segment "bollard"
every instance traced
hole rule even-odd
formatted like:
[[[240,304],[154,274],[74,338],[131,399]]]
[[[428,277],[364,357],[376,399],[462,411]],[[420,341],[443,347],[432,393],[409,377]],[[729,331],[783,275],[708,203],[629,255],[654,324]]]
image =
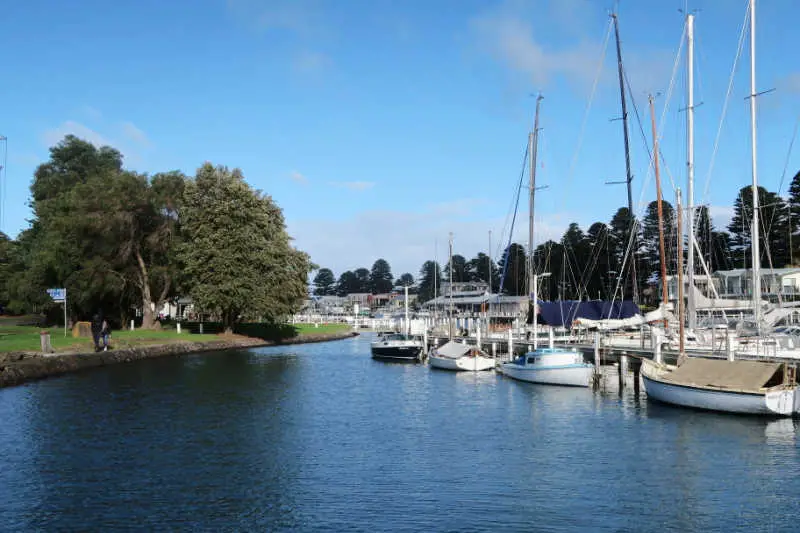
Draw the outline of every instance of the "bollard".
[[[512,329],[509,329],[508,334],[508,354],[509,360],[513,360],[513,333]]]
[[[41,351],[46,354],[48,353],[52,353],[53,349],[51,344],[50,333],[46,330],[41,330],[40,335]]]
[[[133,331],[135,329],[134,324],[134,320],[131,320],[130,323],[130,330]]]
[[[627,373],[628,369],[628,355],[620,355],[618,368],[619,372],[619,383],[620,393],[624,389],[625,383],[625,377]]]
[[[179,321],[176,325],[176,328],[177,334],[181,334],[181,325]]]
[[[203,334],[203,325],[202,321],[199,325],[199,333],[202,334]]]
[[[594,357],[595,373],[597,381],[599,382],[600,372],[600,338],[599,333],[595,333],[594,342]]]

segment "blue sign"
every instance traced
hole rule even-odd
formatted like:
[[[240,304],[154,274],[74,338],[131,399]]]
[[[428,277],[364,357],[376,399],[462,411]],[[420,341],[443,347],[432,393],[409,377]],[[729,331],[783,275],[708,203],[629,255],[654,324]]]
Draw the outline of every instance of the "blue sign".
[[[53,300],[55,302],[64,302],[66,298],[66,288],[52,288],[47,290],[47,292]]]

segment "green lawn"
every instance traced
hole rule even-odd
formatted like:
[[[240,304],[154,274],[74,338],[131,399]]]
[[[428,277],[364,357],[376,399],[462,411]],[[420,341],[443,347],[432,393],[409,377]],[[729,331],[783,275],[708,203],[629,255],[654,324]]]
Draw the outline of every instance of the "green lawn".
[[[22,326],[13,324],[11,320],[0,320],[0,352],[31,351],[40,351],[40,333],[43,329],[50,332],[51,345],[57,352],[72,351],[91,351],[93,347],[91,338],[74,338],[69,330],[65,338],[63,328],[54,327],[50,328],[41,328],[33,326]],[[141,345],[166,343],[181,341],[193,341],[210,340],[217,335],[209,334],[202,335],[189,333],[186,329],[179,335],[174,329],[150,330],[139,330],[134,331],[122,330],[112,331],[110,342],[112,348],[122,348]],[[340,332],[345,332],[351,328],[346,324],[321,324],[317,327],[313,324],[296,324],[292,326],[298,335],[307,334],[324,334]]]
[[[39,351],[41,346],[40,341],[40,332],[44,329],[50,332],[51,343],[56,352],[67,351],[89,351],[93,350],[91,338],[73,338],[70,330],[65,338],[63,328],[41,328],[30,326],[7,325],[0,322],[0,352],[23,351]],[[112,347],[117,348],[180,341],[195,341],[205,339],[210,339],[213,335],[198,335],[185,332],[179,335],[175,330],[159,330],[155,331],[141,330],[133,331],[112,331],[110,342]]]
[[[322,334],[342,332],[352,329],[350,325],[341,323],[327,324],[321,324],[317,327],[313,324],[297,324],[293,324],[298,334]]]

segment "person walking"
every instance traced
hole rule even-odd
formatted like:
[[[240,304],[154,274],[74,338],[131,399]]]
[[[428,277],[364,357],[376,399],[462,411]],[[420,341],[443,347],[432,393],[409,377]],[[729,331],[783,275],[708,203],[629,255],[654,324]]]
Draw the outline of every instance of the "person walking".
[[[101,349],[101,345],[100,345],[104,321],[101,311],[97,311],[92,318],[91,325],[91,331],[93,339],[94,344],[95,352],[99,352]]]
[[[107,351],[109,347],[110,327],[106,319],[103,318],[101,328],[101,335],[103,346],[103,351]]]

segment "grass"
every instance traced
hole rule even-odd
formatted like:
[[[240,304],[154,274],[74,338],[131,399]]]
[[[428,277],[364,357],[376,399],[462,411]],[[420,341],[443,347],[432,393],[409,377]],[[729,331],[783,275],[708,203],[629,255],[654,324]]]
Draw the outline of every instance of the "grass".
[[[65,338],[63,328],[54,327],[44,328],[17,325],[8,320],[0,320],[0,352],[32,351],[37,352],[41,350],[40,332],[45,330],[50,333],[51,344],[56,352],[89,352],[93,350],[92,338],[73,338],[70,330]],[[195,341],[210,340],[217,335],[209,334],[202,335],[191,333],[185,329],[179,335],[175,329],[149,330],[138,329],[133,331],[125,330],[112,331],[110,342],[112,348],[119,348],[184,341]],[[283,338],[306,334],[327,334],[347,331],[350,327],[346,324],[322,324],[317,327],[313,324],[297,324],[280,327]],[[252,333],[243,328],[241,334],[277,340],[267,336],[258,335],[255,326]]]

